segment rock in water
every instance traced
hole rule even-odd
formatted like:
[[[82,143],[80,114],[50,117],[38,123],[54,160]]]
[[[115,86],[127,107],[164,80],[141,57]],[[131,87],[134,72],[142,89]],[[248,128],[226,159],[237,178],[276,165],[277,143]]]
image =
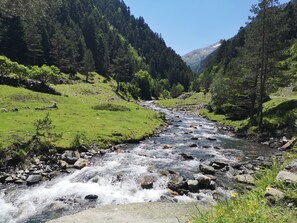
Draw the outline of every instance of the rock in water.
[[[209,166],[205,164],[201,164],[199,168],[200,168],[201,172],[206,173],[204,174],[209,174],[214,175],[215,173],[215,169],[211,166]]]
[[[186,160],[192,160],[195,158],[193,156],[185,154],[186,153],[181,153],[180,155]]]
[[[27,179],[26,181],[28,185],[36,184],[37,183],[41,181],[42,180],[42,176],[40,175],[30,175]]]
[[[74,168],[79,169],[81,169],[87,166],[88,164],[88,160],[80,158],[75,162],[74,167]]]
[[[97,200],[98,198],[98,196],[96,195],[88,195],[84,198],[87,200]]]
[[[152,189],[153,187],[153,183],[154,185],[155,180],[153,176],[145,176],[141,181],[141,183],[140,184],[142,189]]]

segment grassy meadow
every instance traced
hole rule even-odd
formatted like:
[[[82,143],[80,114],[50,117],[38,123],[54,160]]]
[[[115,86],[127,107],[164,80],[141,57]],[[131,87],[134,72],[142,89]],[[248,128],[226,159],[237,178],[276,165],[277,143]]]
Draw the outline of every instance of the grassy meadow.
[[[62,138],[55,142],[55,145],[61,147],[69,147],[77,135],[83,135],[85,139],[89,143],[95,142],[100,146],[104,147],[112,143],[119,143],[130,140],[138,140],[153,133],[159,127],[163,121],[160,115],[135,103],[122,100],[113,90],[114,86],[114,82],[107,82],[102,76],[96,76],[93,84],[85,83],[80,83],[69,85],[53,85],[53,87],[63,95],[59,96],[34,92],[26,89],[0,85],[0,139],[1,147],[5,148],[15,142],[29,140],[36,131],[33,123],[39,119],[43,119],[48,113],[52,123],[55,127],[54,132],[63,134]],[[34,108],[40,108],[53,105],[53,103],[57,103],[58,109],[37,110]],[[19,111],[12,111],[15,109]]]

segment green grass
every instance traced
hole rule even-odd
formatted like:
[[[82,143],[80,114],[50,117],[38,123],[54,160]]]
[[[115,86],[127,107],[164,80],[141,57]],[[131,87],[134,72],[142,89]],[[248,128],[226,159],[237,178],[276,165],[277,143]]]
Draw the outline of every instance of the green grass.
[[[166,99],[158,100],[157,103],[158,104],[161,106],[168,108],[179,108],[185,106],[189,107],[194,106],[198,106],[202,104],[208,104],[210,101],[210,95],[208,94],[204,95],[203,93],[191,93],[191,96],[185,99],[181,99],[177,98],[173,99]]]
[[[154,130],[159,127],[163,121],[160,116],[154,112],[136,104],[124,101],[116,95],[112,88],[114,87],[112,82],[104,83],[103,77],[96,77],[94,84],[90,84],[82,83],[70,85],[58,85],[53,87],[60,92],[63,96],[58,96],[34,92],[21,88],[17,88],[1,85],[0,86],[0,144],[4,149],[20,138],[23,142],[31,138],[35,131],[33,124],[37,119],[43,119],[47,113],[55,126],[55,132],[59,133],[63,133],[63,137],[54,144],[60,147],[69,147],[77,134],[81,134],[85,135],[89,142],[94,142],[103,147],[111,143],[119,143],[128,140],[138,140],[153,133]],[[44,110],[35,110],[35,108],[49,106],[56,101],[58,109]],[[115,112],[107,109],[95,109],[109,105],[109,107],[120,111]],[[12,112],[13,108],[18,108],[18,112]],[[2,112],[4,108],[10,112]]]
[[[285,204],[281,203],[274,205],[269,204],[267,200],[264,196],[266,191],[272,186],[285,192],[286,195],[296,196],[296,187],[283,185],[275,181],[276,174],[285,166],[275,164],[272,168],[262,171],[258,179],[255,189],[244,194],[234,194],[234,198],[218,205],[210,212],[206,214],[200,214],[192,221],[195,223],[266,223],[296,223],[297,215],[296,205],[289,208]]]

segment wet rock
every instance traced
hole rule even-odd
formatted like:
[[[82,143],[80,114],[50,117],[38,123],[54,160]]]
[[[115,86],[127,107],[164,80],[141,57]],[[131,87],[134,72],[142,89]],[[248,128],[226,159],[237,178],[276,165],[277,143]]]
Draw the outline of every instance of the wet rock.
[[[25,181],[21,179],[18,179],[13,182],[16,184],[24,184],[25,182]]]
[[[237,182],[251,185],[255,185],[255,180],[251,175],[247,174],[242,174],[244,175],[238,175],[234,177],[234,180]]]
[[[186,191],[188,190],[188,186],[186,181],[185,180],[182,176],[172,176],[168,184],[168,188],[179,193],[180,194],[184,194],[188,193]]]
[[[155,178],[152,176],[145,176],[141,181],[140,185],[142,189],[152,189],[153,187],[154,181],[155,183]]]
[[[209,188],[209,186],[211,182],[211,178],[202,174],[194,174],[195,181],[196,179],[199,183],[199,188],[201,189],[205,189]]]
[[[281,200],[285,198],[285,193],[282,192],[282,191],[272,188],[268,187],[266,191],[265,196],[271,204],[275,204],[276,202]]]
[[[66,204],[62,202],[58,201],[54,203],[49,207],[50,211],[56,212],[57,211],[63,211],[67,209],[67,204]]]
[[[212,181],[211,180],[209,187],[209,189],[214,190],[216,190],[217,186],[216,182]]]
[[[277,176],[276,179],[277,180],[285,183],[292,184],[297,184],[297,174],[287,171],[280,171]]]
[[[192,140],[196,141],[200,139],[197,137],[192,137],[191,140]]]
[[[214,167],[204,164],[201,164],[199,167],[201,171],[202,172],[206,174],[210,174],[214,175],[215,174],[215,170]]]
[[[5,173],[0,173],[0,183],[5,183],[5,179],[9,176]]]
[[[220,159],[216,159],[215,161],[214,159],[211,163],[211,166],[215,168],[216,169],[222,169],[227,166],[228,166],[230,162],[226,160]]]
[[[81,169],[87,166],[88,164],[88,160],[80,158],[75,162],[75,163],[73,167],[77,169]]]
[[[10,176],[5,179],[5,183],[13,183],[14,181],[13,177],[11,176]]]
[[[66,151],[62,154],[61,159],[65,161],[69,164],[74,164],[80,157],[80,155],[78,151],[74,151],[68,150]]]
[[[85,199],[88,200],[97,200],[98,198],[98,196],[96,195],[89,195],[85,196]]]
[[[186,153],[181,153],[180,155],[186,160],[192,160],[195,158],[193,156],[185,154]]]
[[[172,145],[167,144],[163,146],[163,149],[172,149]]]
[[[212,141],[217,141],[217,139],[209,137],[208,136],[207,140]]]
[[[199,191],[199,182],[196,180],[188,180],[187,182],[189,191],[191,192],[198,193]]]
[[[26,181],[28,185],[36,184],[37,183],[41,181],[42,180],[42,176],[40,175],[30,175],[27,179]]]
[[[285,167],[285,169],[291,172],[296,173],[297,173],[297,160],[295,160],[290,163],[290,164]]]
[[[195,129],[199,128],[198,127],[194,125],[190,125],[191,128]]]
[[[168,189],[168,193],[172,196],[179,196],[178,192],[174,191],[170,189]]]
[[[198,147],[198,145],[196,144],[191,144],[190,147],[193,148]]]

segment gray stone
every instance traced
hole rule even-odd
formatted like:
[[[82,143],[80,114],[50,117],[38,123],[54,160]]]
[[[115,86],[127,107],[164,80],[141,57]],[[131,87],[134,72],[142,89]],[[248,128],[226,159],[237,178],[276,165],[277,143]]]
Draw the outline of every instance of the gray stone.
[[[242,174],[244,175],[238,175],[234,177],[234,180],[240,183],[248,184],[253,185],[255,185],[255,180],[251,175],[247,174]]]
[[[277,180],[282,182],[287,183],[297,184],[297,174],[287,171],[280,171],[277,176],[276,179]]]
[[[171,149],[172,147],[172,145],[167,144],[163,146],[163,149]]]
[[[79,169],[81,169],[87,166],[88,164],[88,160],[80,158],[74,163],[74,168]]]
[[[66,151],[62,154],[61,159],[65,161],[69,164],[74,164],[80,157],[80,155],[78,151],[74,151],[68,150]]]
[[[276,202],[281,200],[285,198],[285,193],[282,192],[282,191],[272,188],[268,187],[266,191],[265,196],[272,204],[275,204]]]
[[[210,174],[214,175],[215,174],[215,170],[214,167],[204,164],[201,164],[199,168],[200,168],[201,172],[205,173],[206,174]]]
[[[5,179],[5,183],[12,183],[14,180],[12,176],[10,176]]]
[[[42,176],[40,175],[30,175],[27,179],[26,181],[28,185],[36,184],[37,183],[41,181],[42,180]]]
[[[285,167],[285,169],[291,172],[296,173],[297,173],[297,160],[295,160],[290,163],[290,164]]]
[[[211,167],[212,166],[216,169],[222,169],[227,166],[228,166],[230,162],[228,160],[220,159],[215,159],[217,160],[213,160],[211,163]]]
[[[189,180],[187,181],[188,187],[190,192],[198,193],[199,191],[199,182],[196,180]]]

